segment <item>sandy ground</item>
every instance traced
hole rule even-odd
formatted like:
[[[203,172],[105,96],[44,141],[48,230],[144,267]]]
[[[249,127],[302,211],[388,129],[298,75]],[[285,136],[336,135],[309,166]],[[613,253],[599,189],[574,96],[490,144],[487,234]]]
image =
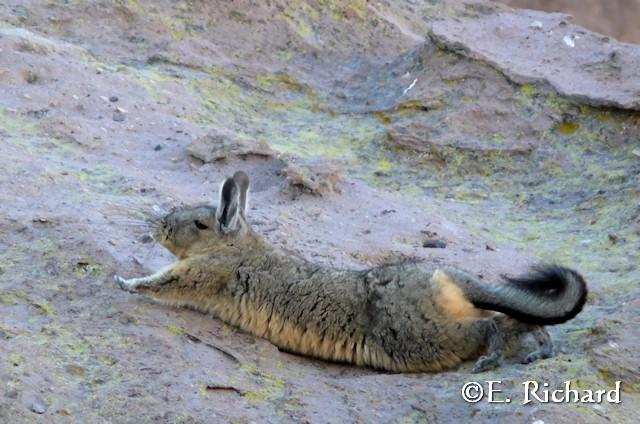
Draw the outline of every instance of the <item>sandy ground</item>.
[[[77,1],[64,4],[30,1],[0,4],[0,141],[0,422],[199,422],[562,422],[632,422],[640,404],[639,317],[640,180],[640,47],[608,40],[563,21],[562,16],[507,9],[488,2],[231,2],[212,6],[205,2]],[[273,346],[196,312],[165,307],[117,289],[110,278],[115,273],[129,277],[145,275],[172,261],[170,255],[148,238],[142,221],[154,208],[213,201],[221,179],[242,168],[253,180],[249,219],[255,229],[277,245],[327,265],[358,268],[416,258],[457,265],[490,281],[519,272],[537,260],[560,262],[583,271],[592,288],[587,309],[574,321],[551,329],[559,351],[555,358],[525,366],[519,363],[531,342],[496,371],[470,375],[471,363],[441,374],[395,375],[316,361],[280,352]],[[622,404],[522,404],[522,381],[548,382],[552,388],[569,379],[582,389],[610,388],[622,380]],[[504,397],[513,397],[512,403],[464,403],[459,392],[466,381],[501,380]],[[445,249],[424,248],[425,240],[444,240]],[[572,48],[563,40],[566,35],[578,35]]]

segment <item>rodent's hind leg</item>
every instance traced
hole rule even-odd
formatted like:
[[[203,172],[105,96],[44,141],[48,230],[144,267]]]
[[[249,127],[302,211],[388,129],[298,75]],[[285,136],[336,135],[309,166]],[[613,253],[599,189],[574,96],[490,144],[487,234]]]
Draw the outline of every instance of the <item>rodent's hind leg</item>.
[[[536,351],[532,352],[525,357],[522,362],[524,364],[528,364],[535,361],[552,357],[554,355],[553,348],[553,343],[550,335],[546,329],[542,325],[533,331],[532,334],[534,338],[538,345],[538,349]]]
[[[161,270],[156,273],[146,277],[129,279],[125,279],[115,274],[113,278],[121,289],[129,292],[136,293],[142,290],[149,291],[154,291],[176,280],[171,271],[173,267],[171,266]]]
[[[477,373],[487,371],[496,368],[502,364],[504,356],[504,340],[494,319],[486,319],[488,320],[483,320],[485,325],[485,337],[487,348],[487,355],[479,357],[472,370],[473,373]]]

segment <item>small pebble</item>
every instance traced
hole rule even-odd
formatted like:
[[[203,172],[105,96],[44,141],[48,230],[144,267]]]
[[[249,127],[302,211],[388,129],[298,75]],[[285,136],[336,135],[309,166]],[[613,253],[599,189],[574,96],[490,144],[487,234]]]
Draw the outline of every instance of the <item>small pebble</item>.
[[[85,373],[85,369],[81,367],[76,365],[67,365],[65,369],[68,373],[77,377],[84,377]]]
[[[568,34],[564,36],[563,39],[564,44],[571,48],[574,48],[575,46],[575,41],[580,37],[573,34]]]
[[[39,78],[37,74],[29,70],[29,71],[26,72],[25,77],[26,82],[30,84],[34,84],[38,82]]]
[[[533,29],[540,30],[544,27],[543,26],[542,22],[538,21],[534,21],[528,26]]]
[[[437,239],[429,239],[431,240],[427,240],[423,243],[423,247],[428,248],[446,248],[446,244],[444,241]]]
[[[27,116],[37,119],[40,119],[47,115],[49,111],[49,109],[43,108],[44,109],[32,110],[26,112]]]
[[[109,96],[109,101],[112,102],[116,102],[120,99],[116,96],[111,96],[110,98]]]
[[[158,146],[157,144],[154,148],[154,151],[158,151],[162,150],[163,147],[162,146],[158,144]]]
[[[48,407],[46,403],[42,398],[38,397],[36,397],[32,403],[30,407],[30,410],[35,413],[39,414],[43,414],[47,411],[47,407]]]
[[[115,111],[113,114],[113,120],[116,122],[123,122],[125,119],[125,114],[119,111]]]

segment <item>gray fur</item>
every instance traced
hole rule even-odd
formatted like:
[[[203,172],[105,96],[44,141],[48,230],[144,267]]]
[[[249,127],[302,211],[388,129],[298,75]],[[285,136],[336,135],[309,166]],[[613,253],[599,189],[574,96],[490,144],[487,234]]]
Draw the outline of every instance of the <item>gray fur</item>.
[[[237,230],[239,224],[238,220],[242,210],[241,195],[239,186],[233,178],[227,178],[224,182],[220,190],[219,201],[216,214],[216,218],[219,224],[220,230],[225,233],[231,232]]]
[[[452,367],[463,361],[487,353],[476,362],[474,371],[479,372],[499,366],[503,359],[503,352],[525,333],[534,332],[541,348],[526,359],[533,360],[552,356],[551,340],[542,327],[517,321],[505,315],[478,310],[469,302],[489,296],[499,296],[505,303],[523,294],[498,288],[473,278],[464,272],[427,263],[390,265],[361,271],[334,269],[317,265],[297,256],[276,249],[255,233],[244,219],[242,194],[243,180],[234,178],[222,184],[219,208],[203,207],[186,208],[170,213],[158,226],[153,237],[180,258],[175,264],[149,277],[127,280],[115,277],[121,288],[153,297],[171,305],[184,306],[215,315],[229,323],[271,341],[284,350],[324,359],[401,372],[436,371]],[[194,231],[194,219],[208,227]],[[535,307],[539,299],[526,299]],[[520,300],[512,300],[512,305],[520,305]]]
[[[249,201],[249,191],[250,181],[248,175],[243,171],[238,171],[234,173],[233,178],[239,188],[240,192],[240,211],[243,216],[245,216]]]

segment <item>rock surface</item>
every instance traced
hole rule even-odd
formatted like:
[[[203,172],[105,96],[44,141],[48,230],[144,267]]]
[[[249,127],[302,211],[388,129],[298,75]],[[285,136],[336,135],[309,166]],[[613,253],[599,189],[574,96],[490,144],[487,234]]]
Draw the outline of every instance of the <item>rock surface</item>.
[[[445,422],[633,422],[640,404],[637,357],[640,244],[640,185],[638,91],[638,46],[607,41],[562,21],[563,16],[517,11],[482,1],[270,1],[198,2],[104,1],[64,2],[18,1],[0,3],[0,349],[0,422]],[[493,283],[503,274],[516,274],[536,260],[560,262],[582,271],[592,288],[587,309],[574,321],[551,329],[558,356],[526,366],[519,364],[531,341],[494,372],[471,376],[471,363],[441,374],[394,375],[296,357],[209,317],[188,310],[165,307],[118,290],[110,279],[114,273],[137,278],[171,262],[170,254],[149,240],[146,216],[185,203],[215,202],[219,182],[240,167],[253,178],[249,221],[274,244],[329,266],[360,268],[416,258],[456,265]],[[583,388],[610,388],[616,379],[623,380],[622,404],[522,404],[521,382],[534,379],[555,387],[570,379]],[[340,191],[328,196],[290,195],[284,168],[289,164],[339,163],[341,171]],[[503,380],[503,394],[518,400],[509,404],[465,403],[460,388],[470,380]],[[447,241],[444,250],[423,248],[426,238]],[[564,30],[578,36],[568,48]],[[529,28],[533,17],[541,29]]]
[[[272,157],[274,153],[267,143],[263,140],[254,141],[238,138],[233,135],[219,131],[212,131],[207,134],[195,140],[187,147],[187,151],[193,156],[205,162],[210,162],[237,157],[246,158],[247,156]]]
[[[640,110],[640,56],[637,46],[615,42],[609,37],[594,33],[572,24],[570,16],[523,10],[524,11],[493,13],[481,18],[466,18],[453,23],[447,20],[434,23],[431,29],[431,35],[437,43],[448,49],[456,51],[491,64],[501,70],[513,81],[521,84],[534,82],[551,85],[561,96],[578,102],[595,106],[611,106],[627,109]]]
[[[308,193],[323,196],[329,196],[333,194],[341,192],[340,184],[341,178],[341,173],[339,167],[333,164],[322,162],[297,162],[294,160],[283,169],[283,174],[291,186]]]
[[[611,0],[604,3],[599,0],[584,0],[578,3],[572,0],[501,0],[501,2],[514,7],[525,9],[541,10],[551,12],[562,12],[572,15],[578,24],[596,32],[612,36],[618,40],[633,43],[640,43],[640,29],[636,24],[640,16],[640,4],[636,2],[630,2],[626,0]]]

